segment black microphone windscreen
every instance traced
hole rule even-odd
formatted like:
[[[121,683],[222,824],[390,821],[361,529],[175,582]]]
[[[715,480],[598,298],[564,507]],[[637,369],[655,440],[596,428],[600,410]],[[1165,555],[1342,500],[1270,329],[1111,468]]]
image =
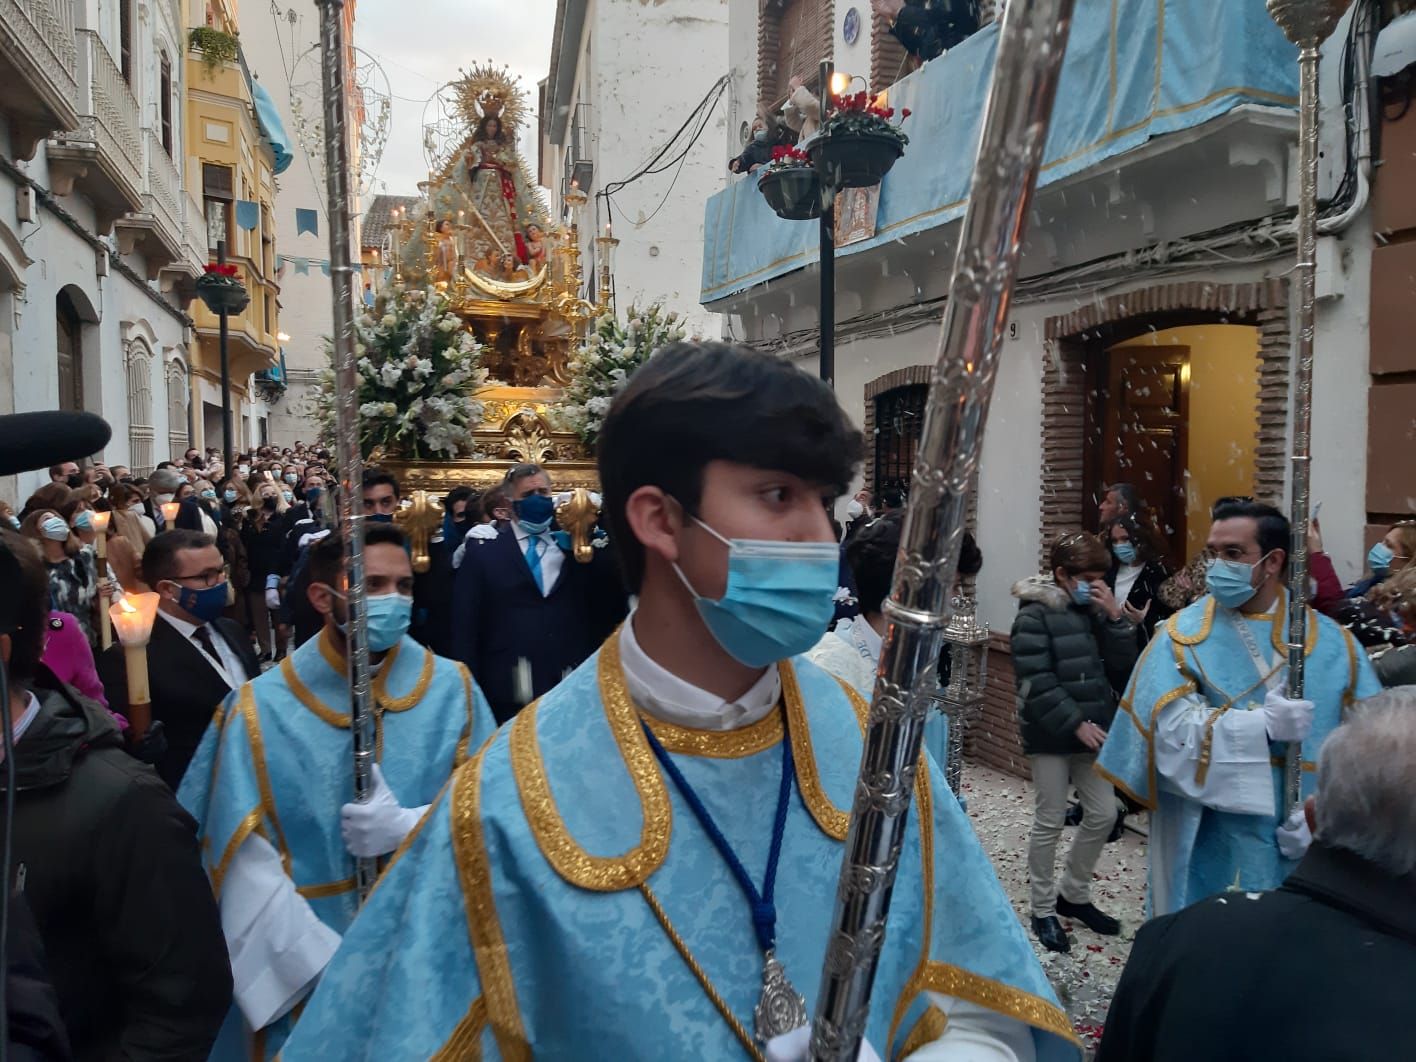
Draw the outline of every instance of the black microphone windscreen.
[[[79,460],[104,448],[112,437],[112,428],[106,421],[94,414],[85,412],[45,411],[0,415],[0,476],[44,469],[62,462]]]

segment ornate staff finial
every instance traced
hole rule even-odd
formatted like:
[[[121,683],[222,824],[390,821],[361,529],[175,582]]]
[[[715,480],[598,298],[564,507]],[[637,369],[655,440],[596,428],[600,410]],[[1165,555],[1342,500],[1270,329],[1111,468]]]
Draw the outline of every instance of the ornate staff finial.
[[[1315,46],[1330,35],[1351,4],[1353,0],[1266,0],[1267,11],[1290,42],[1298,46]]]

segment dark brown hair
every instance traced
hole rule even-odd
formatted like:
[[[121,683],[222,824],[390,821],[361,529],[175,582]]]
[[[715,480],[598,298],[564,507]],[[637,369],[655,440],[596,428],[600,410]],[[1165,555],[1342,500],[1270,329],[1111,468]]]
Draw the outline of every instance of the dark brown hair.
[[[1088,572],[1105,572],[1109,570],[1111,562],[1110,550],[1094,535],[1084,532],[1070,532],[1062,535],[1054,542],[1051,552],[1050,565],[1053,572],[1060,568],[1073,576]]]

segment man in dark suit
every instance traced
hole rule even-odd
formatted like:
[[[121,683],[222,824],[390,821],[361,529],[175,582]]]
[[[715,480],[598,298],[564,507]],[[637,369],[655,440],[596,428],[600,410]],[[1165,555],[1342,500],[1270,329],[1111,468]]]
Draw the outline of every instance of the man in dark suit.
[[[220,617],[226,605],[227,586],[222,557],[210,535],[178,529],[158,535],[147,545],[142,562],[144,582],[162,596],[147,652],[153,719],[163,724],[168,749],[154,766],[175,791],[216,709],[229,692],[260,674],[259,664],[248,636],[236,622]],[[116,644],[99,656],[98,668],[111,710],[126,713],[128,700],[126,664],[122,647]]]
[[[1358,705],[1353,719],[1336,729],[1322,746],[1316,795],[1305,806],[1312,842],[1299,865],[1278,889],[1265,893],[1227,892],[1151,922],[1140,929],[1108,1015],[1096,1062],[1247,1062],[1252,1059],[1307,1059],[1337,1062],[1416,1058],[1416,1027],[1409,1019],[1411,985],[1416,982],[1416,690],[1391,689]]]
[[[595,650],[627,613],[626,599],[608,550],[596,549],[591,564],[575,562],[562,535],[553,532],[554,504],[549,476],[539,466],[527,464],[512,468],[505,483],[516,517],[494,537],[468,537],[462,563],[457,572],[452,605],[452,644],[457,657],[469,667],[488,699],[498,724],[508,721],[523,706],[548,691]]]

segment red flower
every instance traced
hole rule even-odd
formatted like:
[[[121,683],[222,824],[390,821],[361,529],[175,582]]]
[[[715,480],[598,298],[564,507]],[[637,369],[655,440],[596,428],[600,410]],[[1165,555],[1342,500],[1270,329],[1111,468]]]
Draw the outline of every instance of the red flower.
[[[239,268],[234,264],[227,264],[209,263],[205,268],[206,274],[215,274],[234,278],[238,276],[239,272]]]
[[[908,108],[904,108],[901,113],[902,120],[906,119],[910,116],[912,112]]]

